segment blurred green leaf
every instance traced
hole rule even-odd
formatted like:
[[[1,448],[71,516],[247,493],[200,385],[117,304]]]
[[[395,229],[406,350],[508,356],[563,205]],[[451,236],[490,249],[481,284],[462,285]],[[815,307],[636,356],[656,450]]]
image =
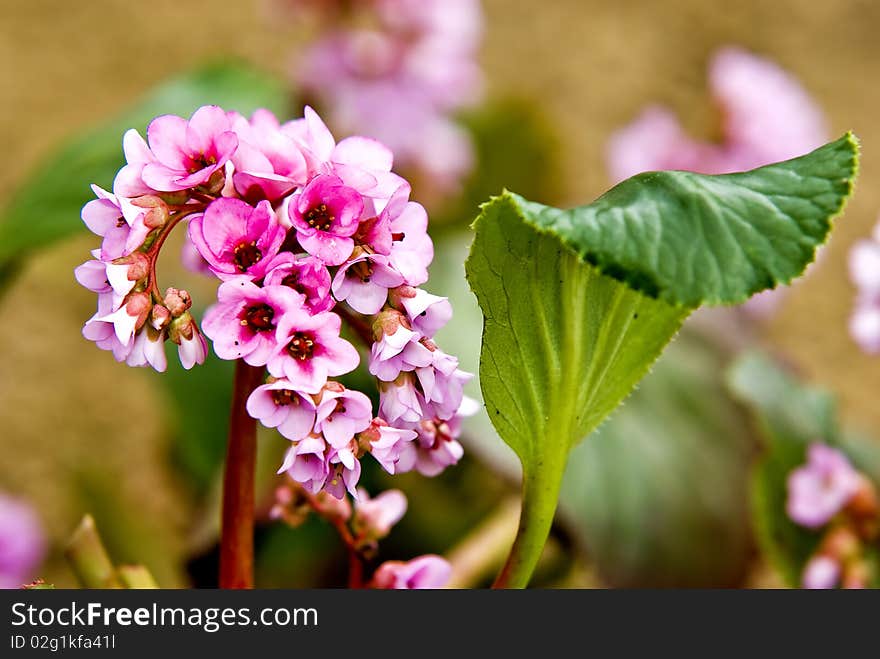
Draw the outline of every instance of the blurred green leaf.
[[[605,584],[617,587],[730,587],[740,585],[748,571],[752,542],[748,513],[748,477],[752,443],[746,419],[728,395],[721,377],[725,356],[706,340],[686,330],[668,349],[633,394],[597,432],[571,452],[560,499],[560,511],[578,533]]]
[[[876,443],[858,435],[843,433],[837,424],[835,399],[825,391],[803,384],[768,357],[758,352],[741,356],[728,372],[728,384],[734,395],[751,409],[757,421],[765,443],[763,456],[755,467],[752,480],[752,505],[758,541],[790,585],[799,586],[804,565],[817,548],[822,535],[792,522],[786,514],[787,478],[791,471],[804,463],[808,446],[814,442],[822,442],[843,451],[855,466],[876,480],[880,463],[880,451]],[[875,568],[875,575],[880,575],[880,563]]]
[[[30,252],[86,229],[79,218],[81,207],[93,196],[88,184],[93,183],[109,188],[117,171],[123,164],[122,137],[126,129],[133,128],[143,131],[150,120],[157,115],[170,113],[188,116],[200,105],[215,104],[247,114],[261,106],[283,114],[288,94],[284,83],[243,63],[224,62],[212,64],[162,83],[124,114],[71,140],[42,162],[27,181],[12,197],[0,216],[0,284],[14,272],[17,263]]]
[[[460,195],[431,214],[431,232],[441,231],[449,227],[463,228],[472,220],[476,208],[485,200],[503,188],[514,189],[527,198],[551,200],[558,198],[562,191],[559,158],[560,148],[558,136],[539,105],[526,99],[502,98],[494,99],[463,116],[462,122],[473,140],[476,164]]]
[[[173,448],[173,458],[185,477],[186,483],[196,494],[205,494],[213,484],[225,457],[229,412],[231,403],[234,362],[220,360],[210,350],[204,364],[187,371],[181,367],[176,356],[176,346],[170,345],[175,354],[169,353],[169,368],[167,372],[153,375],[162,385],[171,410],[170,426],[174,437]]]

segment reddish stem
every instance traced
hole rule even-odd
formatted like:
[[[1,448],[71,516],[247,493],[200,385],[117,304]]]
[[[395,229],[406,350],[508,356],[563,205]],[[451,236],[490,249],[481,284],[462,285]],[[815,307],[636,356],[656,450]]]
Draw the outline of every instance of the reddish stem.
[[[246,410],[246,402],[249,395],[263,381],[263,367],[251,367],[239,359],[236,365],[223,486],[219,586],[228,589],[253,588],[254,552],[253,548],[255,496],[254,489],[256,450],[256,420],[249,416]]]
[[[345,520],[335,515],[330,515],[325,512],[316,495],[303,488],[298,488],[301,494],[312,510],[332,525],[336,530],[348,553],[349,569],[348,587],[352,589],[359,589],[364,588],[363,572],[364,564],[364,558],[356,540],[348,526]]]
[[[333,310],[345,320],[363,342],[368,349],[374,342],[373,331],[371,326],[361,315],[353,313],[339,304]]]
[[[150,247],[147,253],[149,260],[149,269],[147,289],[155,298],[157,302],[162,303],[162,298],[158,285],[156,270],[156,266],[161,249],[165,241],[177,224],[186,217],[193,214],[204,210],[204,205],[193,205],[183,210],[172,213],[166,225],[162,228],[157,236],[155,241]]]

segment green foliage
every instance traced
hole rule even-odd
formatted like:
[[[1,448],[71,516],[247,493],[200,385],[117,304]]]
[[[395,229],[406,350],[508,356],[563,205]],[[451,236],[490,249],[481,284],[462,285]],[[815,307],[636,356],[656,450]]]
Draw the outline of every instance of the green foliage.
[[[240,63],[216,63],[173,78],[161,84],[123,115],[73,139],[47,158],[20,189],[14,194],[0,216],[0,281],[10,277],[19,262],[30,252],[86,229],[79,219],[81,207],[92,197],[89,182],[109,188],[118,169],[124,164],[121,144],[124,131],[132,127],[143,131],[150,120],[157,115],[170,113],[188,116],[201,105],[218,104],[247,114],[260,106],[282,113],[286,102],[286,92],[283,83],[266,74]]]
[[[727,393],[721,376],[726,356],[705,339],[686,330],[667,350],[627,402],[591,438],[572,449],[560,499],[560,509],[585,546],[604,583],[616,587],[729,587],[741,585],[751,560],[752,538],[747,505],[749,468],[753,444],[746,419]]]
[[[750,408],[756,420],[764,441],[763,455],[754,468],[751,487],[752,509],[759,543],[788,583],[793,586],[799,585],[804,565],[817,548],[822,535],[793,523],[786,514],[787,478],[792,470],[805,463],[807,447],[814,442],[822,442],[843,451],[855,466],[877,481],[880,451],[873,441],[843,432],[838,425],[835,401],[829,393],[801,383],[766,356],[759,353],[751,353],[740,358],[728,371],[728,385],[735,396]],[[875,574],[880,574],[880,562],[875,567]]]
[[[621,183],[588,206],[567,210],[546,207],[509,194],[505,195],[527,223],[549,232],[601,271],[650,296],[687,307],[740,303],[761,290],[788,283],[803,272],[830,231],[832,219],[840,212],[851,191],[857,168],[857,141],[849,134],[805,156],[739,174],[709,176],[677,171],[643,173]]]
[[[739,174],[710,176],[679,172],[647,173],[625,181],[590,205],[566,211],[545,207],[508,192],[487,202],[473,226],[476,233],[466,265],[467,279],[485,315],[479,378],[487,411],[500,436],[519,455],[524,471],[524,509],[521,526],[531,538],[511,555],[539,552],[549,528],[569,450],[606,419],[646,373],[691,310],[703,304],[734,304],[761,290],[785,283],[802,273],[828,235],[833,220],[851,191],[857,167],[857,143],[850,134],[801,158]],[[520,586],[538,558],[530,555],[531,566],[507,565]]]

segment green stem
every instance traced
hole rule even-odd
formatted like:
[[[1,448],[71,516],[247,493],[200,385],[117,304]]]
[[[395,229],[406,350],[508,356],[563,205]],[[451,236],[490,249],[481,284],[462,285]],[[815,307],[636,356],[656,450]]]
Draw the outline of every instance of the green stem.
[[[65,550],[65,555],[82,586],[86,588],[120,588],[121,584],[111,561],[96,528],[94,520],[91,515],[86,515],[74,532]]]
[[[524,467],[521,510],[517,535],[506,562],[492,588],[526,588],[542,553],[550,532],[556,509],[567,458],[567,451],[552,451],[529,467]]]
[[[118,567],[117,572],[119,578],[126,589],[157,589],[159,586],[150,572],[144,565],[124,565]]]

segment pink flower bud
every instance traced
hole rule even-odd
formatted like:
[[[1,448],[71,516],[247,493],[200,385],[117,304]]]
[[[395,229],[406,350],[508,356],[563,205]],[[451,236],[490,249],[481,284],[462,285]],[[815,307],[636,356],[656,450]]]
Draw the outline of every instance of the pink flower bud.
[[[192,301],[190,296],[186,290],[169,287],[166,291],[164,299],[164,304],[171,314],[175,318],[180,316],[190,309],[192,305]]]
[[[160,330],[167,326],[171,321],[171,313],[165,306],[158,304],[153,306],[150,317],[150,323],[153,328],[157,330]]]
[[[131,203],[137,207],[142,208],[146,211],[143,216],[143,222],[148,228],[153,229],[158,228],[165,225],[169,217],[169,210],[167,205],[161,197],[154,195],[146,195],[133,199]]]
[[[136,282],[148,276],[150,269],[150,260],[146,255],[140,252],[136,252],[113,261],[113,265],[128,265],[126,276],[129,281]]]

